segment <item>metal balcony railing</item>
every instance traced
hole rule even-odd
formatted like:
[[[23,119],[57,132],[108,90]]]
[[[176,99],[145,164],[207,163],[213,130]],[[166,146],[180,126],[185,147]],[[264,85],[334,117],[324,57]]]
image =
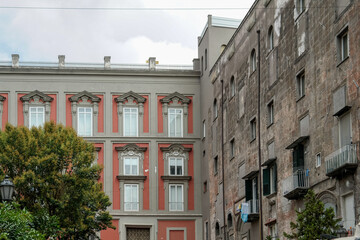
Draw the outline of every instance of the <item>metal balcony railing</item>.
[[[301,190],[307,190],[309,187],[309,177],[307,171],[303,169],[298,169],[290,176],[283,181],[283,186],[284,192],[283,190],[283,195],[289,199],[295,199],[303,195],[304,195],[304,191]]]
[[[341,168],[346,165],[357,165],[356,146],[357,145],[351,144],[350,145],[346,145],[343,147],[332,153],[325,158],[326,168],[326,174],[332,173],[333,172]]]
[[[248,200],[247,202],[249,206],[249,213],[252,214],[258,214],[259,212],[259,200],[257,199],[255,200],[251,199],[253,200]]]

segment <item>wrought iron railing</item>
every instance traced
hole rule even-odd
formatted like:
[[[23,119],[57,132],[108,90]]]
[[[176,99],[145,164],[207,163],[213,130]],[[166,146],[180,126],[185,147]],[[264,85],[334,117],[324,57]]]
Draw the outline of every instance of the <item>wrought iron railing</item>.
[[[290,192],[298,188],[309,188],[309,172],[306,170],[302,169],[298,169],[290,176],[283,181],[283,195],[285,195]]]
[[[343,147],[332,153],[325,158],[326,168],[326,173],[329,173],[339,168],[348,163],[357,163],[356,149],[356,145],[352,144],[348,145],[346,145]]]

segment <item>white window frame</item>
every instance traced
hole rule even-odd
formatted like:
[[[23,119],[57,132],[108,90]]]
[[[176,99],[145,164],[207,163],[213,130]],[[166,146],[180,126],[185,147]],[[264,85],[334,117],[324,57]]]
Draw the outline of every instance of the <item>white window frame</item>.
[[[183,184],[169,184],[169,211],[184,211],[184,188]],[[177,188],[180,187],[181,187],[182,196],[181,197],[181,202],[172,202],[171,195],[171,188],[174,187],[175,187],[175,199],[177,199]],[[178,209],[177,204],[180,203],[181,203],[181,209]],[[172,203],[175,203],[176,208],[172,208]]]
[[[234,76],[232,76],[230,82],[230,96],[233,97],[235,96],[235,80]]]
[[[297,84],[297,90],[298,98],[303,98],[301,97],[305,96],[305,73],[303,70],[302,72],[298,74],[296,78]]]
[[[183,176],[184,174],[184,158],[180,157],[171,157],[167,158],[169,159],[169,175],[172,176]],[[171,160],[175,160],[175,174],[171,174]],[[181,160],[181,174],[177,174],[177,169],[178,165],[177,164],[178,160]]]
[[[124,107],[123,110],[123,135],[126,136],[132,137],[136,137],[138,136],[139,126],[139,112],[137,107]],[[126,133],[126,115],[129,114],[130,116],[130,130],[131,130],[133,126],[132,125],[131,116],[134,114],[136,114],[136,122],[135,120],[136,133],[135,135],[127,134]],[[136,110],[136,113],[132,113],[132,110]],[[126,113],[126,110],[130,110],[130,112]]]
[[[340,62],[344,61],[348,56],[349,58],[349,33],[347,28],[346,28],[336,37],[338,38],[339,50],[340,58]],[[344,51],[345,49],[345,44],[346,46],[346,52]],[[346,39],[344,39],[345,37],[346,35]]]
[[[44,125],[45,121],[45,107],[39,106],[35,106],[37,107],[29,107],[29,128],[33,127],[31,126],[39,127]],[[37,111],[40,109],[42,109],[43,110],[42,115],[43,113],[42,120],[42,124],[38,125],[40,124],[33,124],[31,120],[32,118],[31,119],[32,114],[35,114],[36,116],[36,121],[38,120],[37,116],[39,116],[37,115],[41,113]],[[34,112],[32,112],[32,109],[36,109],[36,111]]]
[[[206,123],[204,119],[203,124],[203,138],[207,137],[206,136]]]
[[[77,131],[78,135],[87,137],[89,136],[93,136],[93,108],[91,107],[77,107]],[[88,109],[92,110],[90,112],[90,135],[84,135],[79,132],[80,118],[80,114],[89,114],[89,113],[85,111],[80,113],[80,109]]]
[[[139,184],[124,184],[124,211],[139,211]],[[130,197],[131,201],[127,202],[126,203],[127,189],[128,188],[130,187],[131,188],[131,192]],[[135,202],[134,199],[131,199],[133,195],[132,194],[133,188],[136,188],[137,194],[136,193],[137,198]],[[130,206],[130,209],[127,209],[127,204],[131,205]],[[133,208],[133,204],[136,204],[136,208]]]
[[[254,48],[251,52],[250,59],[250,65],[251,71],[250,71],[251,73],[255,71],[256,71],[256,66],[257,68],[256,63],[257,63],[256,58],[256,51]]]
[[[269,29],[268,33],[268,37],[269,51],[273,50],[274,46],[274,33],[272,25]]]
[[[269,102],[267,106],[268,106],[268,126],[269,126],[274,123],[274,102],[272,101],[270,102]]]
[[[183,109],[179,108],[169,108],[168,111],[168,136],[170,137],[183,137]],[[177,136],[176,134],[177,130],[176,128],[177,124],[176,115],[177,115],[176,111],[180,111],[181,111],[181,115],[180,132],[181,133],[180,136]],[[170,115],[175,115],[175,135],[173,136],[171,134],[171,130],[170,132],[171,126],[170,128],[171,123],[170,119]],[[174,113],[171,113],[171,111],[175,111]]]
[[[315,159],[316,157],[316,168],[320,167],[321,165],[321,153],[317,153]]]
[[[124,157],[123,162],[124,175],[139,175],[139,157]],[[130,173],[126,173],[126,161],[129,159],[133,159],[131,160],[136,159],[137,161],[137,165],[136,163],[137,170],[136,174],[132,174],[132,166],[135,166],[131,164],[130,165]]]

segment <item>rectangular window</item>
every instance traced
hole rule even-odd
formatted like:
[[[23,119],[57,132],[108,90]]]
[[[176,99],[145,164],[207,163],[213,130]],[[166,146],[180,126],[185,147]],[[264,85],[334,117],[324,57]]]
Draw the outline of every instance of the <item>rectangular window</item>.
[[[81,136],[92,136],[92,108],[90,107],[79,107],[78,110],[78,134]]]
[[[339,58],[339,62],[341,62],[345,60],[349,55],[349,45],[348,32],[348,28],[345,28],[337,37],[338,52]]]
[[[182,129],[183,123],[183,110],[181,109],[170,108],[169,110],[168,108],[168,114],[169,122],[168,126],[169,130],[169,137],[182,137],[183,133],[183,127]]]
[[[267,167],[268,168],[263,169],[263,194],[264,196],[269,195],[276,192],[277,190],[277,168],[276,164],[272,165]]]
[[[123,122],[124,128],[124,136],[138,136],[138,108],[124,108],[123,112],[124,116],[124,124]]]
[[[298,14],[299,16],[305,9],[305,0],[297,0],[297,4]]]
[[[184,207],[183,194],[183,185],[169,185],[169,210],[172,211],[183,211]]]
[[[207,191],[207,182],[206,180],[203,184],[203,192],[206,193]]]
[[[43,126],[45,122],[45,111],[44,107],[30,107],[29,110],[29,128],[34,127],[32,126],[38,127]]]
[[[139,158],[137,157],[128,157],[124,158],[124,175],[139,175]]]
[[[184,175],[183,174],[183,158],[170,157],[169,160],[169,175],[180,176]]]
[[[235,147],[234,140],[233,138],[230,142],[230,159],[232,159],[235,155]]]
[[[297,78],[297,89],[298,99],[304,96],[305,94],[305,73],[304,71],[299,74],[298,74],[296,78]]]
[[[316,167],[320,167],[321,165],[321,154],[319,153],[317,154],[316,155]]]
[[[205,240],[209,240],[209,229],[208,222],[206,222],[205,225]]]
[[[255,138],[256,140],[256,120],[255,118],[251,120],[250,123],[250,136],[252,142]]]
[[[218,171],[218,157],[217,155],[214,159],[214,175],[216,175]]]
[[[268,126],[272,125],[274,122],[274,104],[272,100],[267,106],[268,114]]]
[[[203,138],[207,137],[206,136],[206,128],[205,119],[203,122]]]
[[[139,205],[138,188],[138,184],[125,184],[124,187],[125,190],[124,195],[124,210],[127,211],[139,211]]]

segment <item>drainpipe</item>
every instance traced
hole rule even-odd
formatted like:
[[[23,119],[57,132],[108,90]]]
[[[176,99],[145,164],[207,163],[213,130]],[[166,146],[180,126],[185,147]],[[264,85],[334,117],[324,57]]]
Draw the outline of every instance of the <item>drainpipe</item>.
[[[224,96],[223,92],[224,88],[223,89],[224,83],[222,79],[221,82],[221,113],[222,117],[221,122],[221,152],[222,158],[222,184],[223,206],[223,217],[224,235],[224,240],[226,240],[226,218],[225,199],[225,191],[224,164],[224,122]]]
[[[260,81],[261,83],[260,72],[260,30],[257,30],[258,40],[258,62],[257,66],[258,86],[258,107],[257,111],[258,127],[258,131],[257,135],[258,139],[258,159],[259,179],[259,214],[260,230],[259,228],[260,234],[260,240],[263,240],[263,226],[262,207],[262,183],[261,154],[261,141],[260,139],[261,135],[260,131],[261,129],[260,112],[261,102],[260,104],[261,94],[260,96],[261,90],[261,86]]]

